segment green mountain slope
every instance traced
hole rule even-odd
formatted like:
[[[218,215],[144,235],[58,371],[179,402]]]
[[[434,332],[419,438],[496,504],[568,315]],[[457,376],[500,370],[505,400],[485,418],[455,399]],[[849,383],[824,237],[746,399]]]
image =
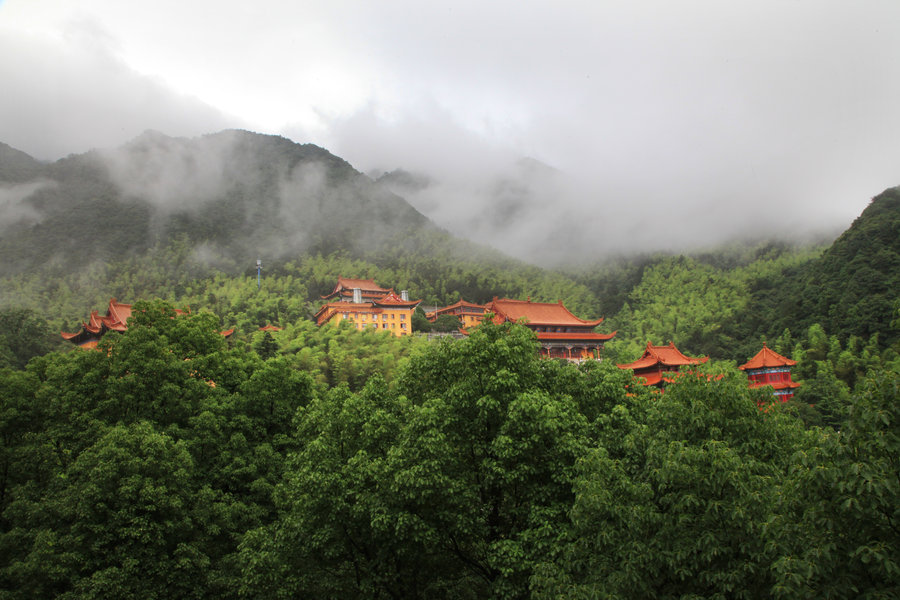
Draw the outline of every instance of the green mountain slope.
[[[816,259],[800,265],[794,265],[752,281],[752,297],[745,310],[736,315],[732,326],[747,336],[778,336],[785,328],[795,332],[804,330],[815,323],[822,325],[828,333],[844,341],[853,336],[866,339],[877,333],[881,346],[894,345],[900,338],[900,332],[895,324],[900,306],[900,188],[891,188],[877,196],[845,232]]]
[[[892,188],[877,196],[845,233],[816,261],[809,265],[802,277],[803,287],[798,295],[796,313],[797,319],[820,320],[826,329],[844,338],[854,335],[868,337],[877,333],[886,343],[896,339],[897,331],[892,332],[887,328],[898,307],[897,303],[900,292],[900,188]]]

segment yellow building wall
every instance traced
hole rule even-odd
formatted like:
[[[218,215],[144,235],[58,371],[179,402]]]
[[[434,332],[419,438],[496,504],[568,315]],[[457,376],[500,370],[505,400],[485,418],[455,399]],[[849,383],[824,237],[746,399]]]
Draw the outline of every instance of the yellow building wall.
[[[335,325],[345,320],[354,325],[357,330],[362,330],[367,328],[387,331],[398,337],[412,335],[412,317],[414,309],[401,308],[390,309],[360,305],[349,304],[345,306],[330,308],[324,318],[320,320],[320,324],[330,323]]]
[[[483,315],[463,314],[461,317],[463,328],[467,329],[478,326],[483,320]]]

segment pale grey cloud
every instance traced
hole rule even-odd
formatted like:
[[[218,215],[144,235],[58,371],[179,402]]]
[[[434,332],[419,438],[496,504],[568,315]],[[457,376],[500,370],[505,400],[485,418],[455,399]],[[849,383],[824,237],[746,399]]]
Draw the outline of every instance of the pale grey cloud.
[[[37,181],[13,185],[0,185],[0,231],[11,225],[18,226],[24,223],[31,224],[39,222],[42,217],[34,207],[24,202],[37,192],[54,184],[48,181]]]
[[[5,92],[0,95],[0,140],[39,159],[55,159],[68,154],[121,144],[148,129],[155,129],[176,135],[197,135],[241,123],[239,119],[227,117],[207,103],[170,89],[162,82],[138,73],[118,59],[108,33],[90,22],[73,23],[57,37],[0,28],[0,76]]]
[[[323,145],[364,172],[403,169],[429,175],[431,187],[409,192],[411,202],[449,229],[533,259],[715,242],[756,233],[790,234],[847,225],[873,195],[900,182],[900,70],[891,29],[900,19],[900,4],[892,0],[849,3],[837,0],[517,2],[287,2],[264,0],[254,3],[160,1],[152,4],[104,0],[8,0],[0,6],[0,77],[15,94],[0,94],[0,140],[43,159],[122,143],[148,128],[188,137],[234,125]],[[524,177],[516,162],[526,155],[554,168],[552,177]],[[507,184],[513,178],[522,186],[512,199]],[[502,224],[502,207],[516,205]]]

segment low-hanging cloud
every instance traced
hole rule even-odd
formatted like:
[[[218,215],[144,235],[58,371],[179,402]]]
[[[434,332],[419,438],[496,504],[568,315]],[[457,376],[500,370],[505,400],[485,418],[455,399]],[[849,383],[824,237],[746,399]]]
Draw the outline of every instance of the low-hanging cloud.
[[[41,15],[27,28],[0,27],[0,57],[0,77],[13,94],[0,94],[0,140],[40,158],[120,145],[148,128],[187,138],[229,127],[242,127],[322,145],[373,177],[399,168],[410,172],[428,185],[395,190],[444,228],[521,257],[547,263],[630,251],[680,248],[757,235],[793,237],[811,231],[845,228],[872,196],[900,182],[900,67],[887,23],[900,20],[900,3],[876,0],[861,8],[835,0],[760,0],[754,3],[672,2],[528,4],[502,0],[488,4],[466,0],[447,5],[399,2],[367,5],[268,3],[265,10],[198,0],[175,22],[167,9],[144,10],[139,19],[107,0],[79,3],[80,19],[59,19],[58,36],[40,33]],[[172,181],[149,181],[139,166],[121,170],[122,183],[163,203],[180,193],[191,201],[217,194],[215,156],[163,164]],[[22,0],[7,0],[0,11],[28,11]],[[169,189],[178,173],[189,181],[185,190]],[[46,0],[61,13],[74,9]]]
[[[40,222],[42,218],[40,211],[32,204],[26,201],[39,191],[54,186],[54,182],[42,180],[14,185],[0,184],[0,231],[10,226],[32,225]]]
[[[175,92],[162,83],[135,71],[116,58],[105,37],[98,34],[89,24],[73,23],[62,39],[21,31],[0,30],[0,79],[6,92],[0,95],[0,140],[39,159],[54,159],[73,153],[81,153],[91,149],[117,146],[150,128],[178,135],[199,135],[241,123],[200,100]]]

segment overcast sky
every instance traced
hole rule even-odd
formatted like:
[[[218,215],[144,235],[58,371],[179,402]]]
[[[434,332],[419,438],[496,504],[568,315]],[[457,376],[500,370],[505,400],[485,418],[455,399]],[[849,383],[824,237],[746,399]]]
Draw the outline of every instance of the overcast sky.
[[[41,159],[117,146],[151,128],[172,136],[194,136],[235,126],[323,146],[368,174],[399,168],[428,174],[435,185],[412,202],[452,231],[488,236],[471,218],[497,201],[496,179],[520,176],[513,165],[523,156],[555,168],[524,195],[531,206],[510,218],[517,228],[500,241],[526,246],[551,219],[555,235],[566,235],[561,213],[579,225],[578,235],[595,237],[594,250],[683,246],[745,234],[847,227],[873,196],[900,183],[900,1],[765,0],[629,1],[0,0],[0,140]],[[514,220],[524,213],[538,219],[528,225]]]

